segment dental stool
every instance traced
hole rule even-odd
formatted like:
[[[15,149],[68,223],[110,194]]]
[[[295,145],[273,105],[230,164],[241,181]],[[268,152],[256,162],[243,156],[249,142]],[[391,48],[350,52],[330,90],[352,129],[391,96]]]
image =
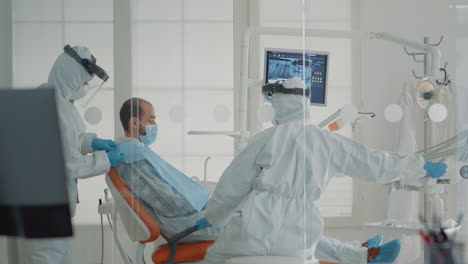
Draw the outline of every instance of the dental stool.
[[[120,217],[130,239],[138,243],[136,255],[136,264],[145,264],[144,251],[146,243],[154,242],[158,237],[162,236],[168,243],[160,246],[154,251],[151,258],[153,263],[158,264],[190,263],[203,260],[207,250],[215,241],[207,241],[192,243],[178,244],[179,240],[197,230],[197,227],[192,227],[170,238],[161,233],[158,225],[140,203],[138,199],[133,196],[132,193],[122,180],[115,169],[111,169],[106,176],[105,180],[112,194],[114,200],[115,206],[111,215],[113,220],[112,229],[115,242],[122,257],[125,264],[133,264],[121,243],[119,235],[117,222]]]
[[[231,258],[225,261],[225,264],[307,264],[310,262],[305,261],[301,258],[296,257],[278,256],[249,256],[247,257],[241,257]],[[324,262],[320,262],[320,264],[331,264],[333,263]]]

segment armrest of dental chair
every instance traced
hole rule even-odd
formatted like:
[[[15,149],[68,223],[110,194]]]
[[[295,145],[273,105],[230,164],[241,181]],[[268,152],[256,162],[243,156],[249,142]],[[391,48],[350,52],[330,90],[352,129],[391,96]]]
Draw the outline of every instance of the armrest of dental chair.
[[[175,235],[167,241],[170,249],[170,253],[169,262],[166,263],[168,264],[172,264],[176,255],[178,241],[192,233],[198,230],[196,226],[193,226]]]
[[[174,257],[172,263],[169,259],[171,252],[169,247],[167,244],[162,246],[158,249],[156,254],[153,254],[152,261],[153,259],[153,263],[161,264],[178,263],[189,263],[201,261],[203,260],[209,247],[211,247],[214,241],[203,241],[201,242],[189,243],[185,244],[181,244],[177,245],[177,253]]]
[[[167,244],[161,249],[158,260],[154,259],[156,264],[167,256],[169,260],[163,264],[172,264],[180,262],[180,260],[188,259],[195,260],[201,260],[204,258],[206,251],[215,241],[206,241],[191,243],[183,244],[179,244],[179,241],[185,237],[198,230],[196,226],[192,226],[177,234],[167,240]],[[183,253],[178,255],[177,256],[178,259],[176,259],[177,250],[179,247]],[[169,252],[166,251],[169,250]]]

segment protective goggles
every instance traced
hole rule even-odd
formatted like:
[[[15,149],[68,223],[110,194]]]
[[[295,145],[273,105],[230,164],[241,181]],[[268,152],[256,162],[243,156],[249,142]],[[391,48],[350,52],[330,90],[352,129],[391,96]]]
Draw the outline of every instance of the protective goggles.
[[[275,93],[291,94],[298,95],[302,95],[308,97],[309,97],[310,94],[309,89],[295,88],[285,88],[280,81],[271,84],[267,84],[262,86],[262,94],[268,97],[270,97]]]
[[[84,58],[81,58],[78,54],[70,45],[66,45],[64,48],[65,53],[67,54],[84,67],[87,72],[91,75],[95,75],[99,78],[105,82],[109,79],[109,77],[105,70],[100,67],[100,66],[96,65],[96,60],[94,56],[92,56],[92,61],[88,59]]]

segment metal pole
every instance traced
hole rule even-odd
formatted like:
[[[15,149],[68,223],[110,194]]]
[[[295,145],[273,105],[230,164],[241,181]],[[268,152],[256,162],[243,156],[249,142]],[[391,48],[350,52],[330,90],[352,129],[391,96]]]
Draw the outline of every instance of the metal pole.
[[[114,0],[114,6],[113,10],[114,14],[114,76],[110,76],[114,78],[114,132],[115,138],[124,136],[124,132],[120,124],[119,117],[119,113],[120,107],[125,100],[132,97],[133,77],[133,63],[131,63],[133,58],[132,53],[132,17],[133,13],[132,1],[124,0]]]
[[[427,109],[424,112],[424,153],[431,145],[431,123]],[[432,215],[431,194],[424,193],[424,219],[427,224],[432,225]],[[430,72],[430,67],[432,60],[432,54],[425,52],[424,57],[424,77]],[[430,251],[428,247],[424,245],[424,263],[428,263],[430,259]],[[424,37],[424,44],[429,45],[430,37]]]

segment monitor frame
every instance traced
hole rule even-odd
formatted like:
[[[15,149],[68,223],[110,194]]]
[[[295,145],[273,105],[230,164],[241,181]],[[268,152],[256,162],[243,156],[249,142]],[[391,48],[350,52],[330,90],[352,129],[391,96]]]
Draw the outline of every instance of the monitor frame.
[[[264,84],[268,84],[268,73],[267,69],[268,65],[268,52],[284,52],[306,54],[326,55],[327,57],[326,70],[325,82],[324,99],[324,103],[311,103],[309,98],[309,104],[312,106],[317,106],[326,107],[328,102],[328,77],[330,57],[330,52],[325,51],[309,50],[294,49],[276,48],[272,48],[266,47],[264,53],[264,72],[263,74],[264,78],[263,82]]]

